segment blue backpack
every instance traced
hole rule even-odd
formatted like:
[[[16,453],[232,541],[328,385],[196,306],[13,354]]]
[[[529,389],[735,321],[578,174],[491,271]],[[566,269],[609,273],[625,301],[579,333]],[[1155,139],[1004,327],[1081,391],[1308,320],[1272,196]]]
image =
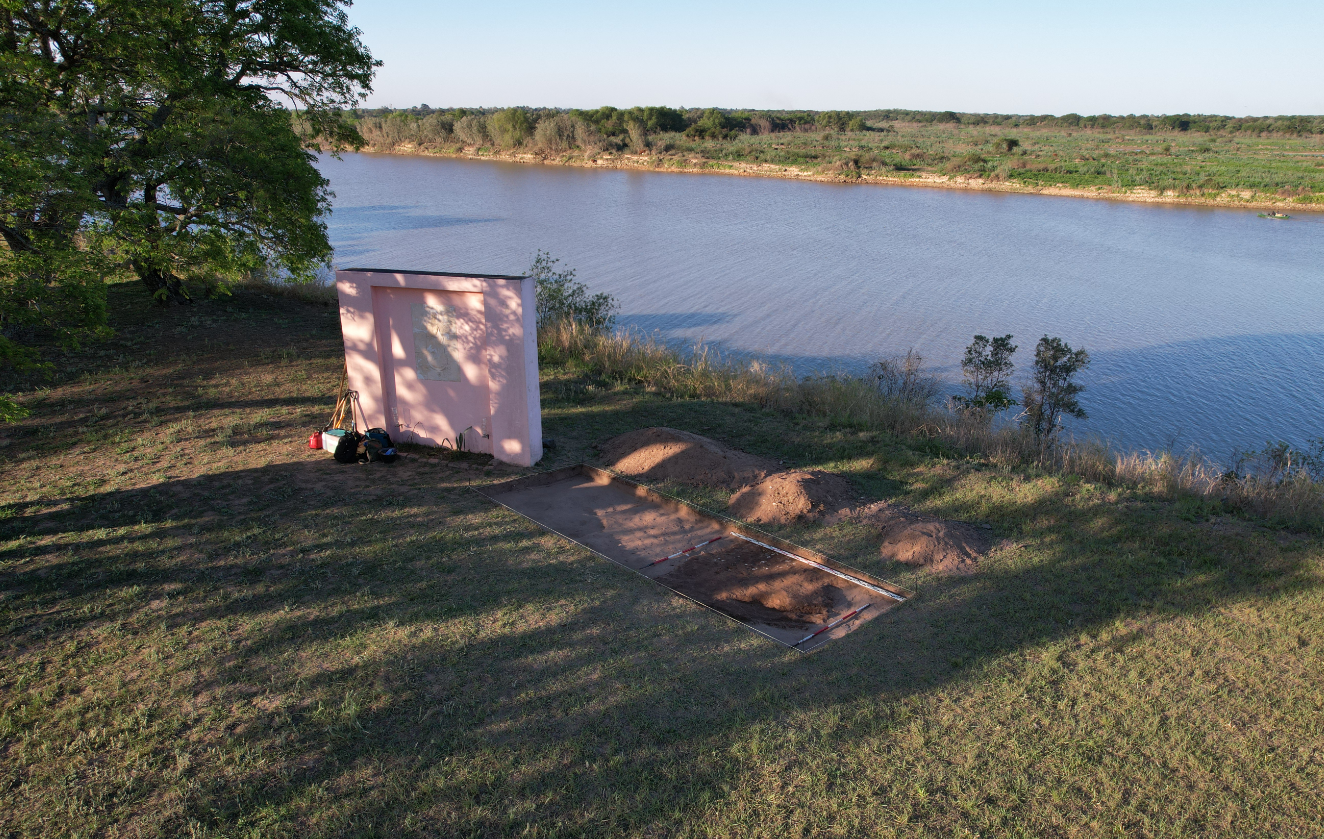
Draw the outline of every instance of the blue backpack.
[[[389,434],[383,428],[369,428],[364,436],[363,443],[367,461],[371,462],[392,463],[397,459],[398,453]]]

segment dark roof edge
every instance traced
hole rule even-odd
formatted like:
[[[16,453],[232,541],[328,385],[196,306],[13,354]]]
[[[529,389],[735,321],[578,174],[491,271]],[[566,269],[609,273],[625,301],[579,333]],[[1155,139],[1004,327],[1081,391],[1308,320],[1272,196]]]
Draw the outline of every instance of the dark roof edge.
[[[497,275],[473,273],[461,273],[437,271],[411,270],[379,268],[354,268],[336,269],[349,272],[397,274],[442,276],[461,278],[516,280],[526,279],[528,275]]]

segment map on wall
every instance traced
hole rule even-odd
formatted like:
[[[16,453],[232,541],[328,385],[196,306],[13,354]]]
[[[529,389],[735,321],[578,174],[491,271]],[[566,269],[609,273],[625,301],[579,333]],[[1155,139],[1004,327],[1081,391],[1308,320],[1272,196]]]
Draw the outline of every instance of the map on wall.
[[[456,342],[455,326],[456,318],[455,306],[435,307],[422,304],[411,304],[413,325],[415,356],[415,367],[419,378],[425,380],[457,382],[461,380],[461,371],[453,352]]]

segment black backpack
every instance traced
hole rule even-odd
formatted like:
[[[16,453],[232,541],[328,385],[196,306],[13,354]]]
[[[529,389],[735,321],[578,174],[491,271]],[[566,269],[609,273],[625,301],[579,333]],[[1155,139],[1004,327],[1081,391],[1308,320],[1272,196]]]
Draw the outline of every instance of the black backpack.
[[[341,463],[357,463],[359,458],[358,449],[364,437],[355,431],[347,431],[339,440],[333,453],[334,459]]]

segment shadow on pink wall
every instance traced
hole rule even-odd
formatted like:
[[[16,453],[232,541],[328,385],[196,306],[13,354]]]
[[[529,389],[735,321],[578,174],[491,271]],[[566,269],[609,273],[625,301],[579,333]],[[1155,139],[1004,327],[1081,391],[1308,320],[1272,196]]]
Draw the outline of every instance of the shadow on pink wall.
[[[367,423],[387,429],[398,441],[459,447],[462,434],[464,450],[490,453],[498,460],[528,467],[542,458],[542,448],[535,318],[535,280],[524,277],[346,268],[336,274],[350,388],[357,390]]]

